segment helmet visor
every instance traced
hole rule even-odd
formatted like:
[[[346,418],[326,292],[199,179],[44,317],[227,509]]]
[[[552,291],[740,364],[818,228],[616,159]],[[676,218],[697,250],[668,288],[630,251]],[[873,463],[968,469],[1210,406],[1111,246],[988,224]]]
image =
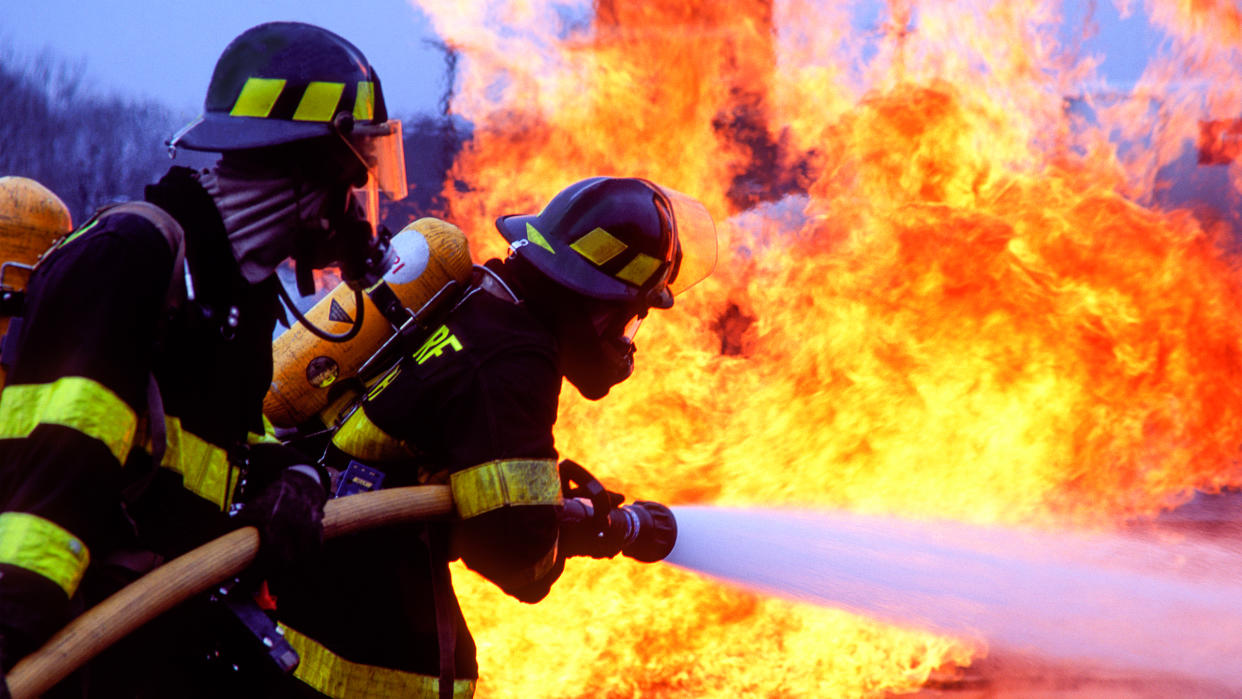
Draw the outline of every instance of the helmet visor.
[[[672,210],[673,226],[678,245],[676,261],[667,287],[674,296],[679,295],[710,275],[715,267],[717,259],[717,240],[714,222],[706,207],[694,198],[663,186],[655,185],[667,199]]]
[[[392,200],[404,199],[408,193],[406,176],[401,122],[395,118],[379,124],[355,124],[349,139],[368,168],[369,179],[368,186],[374,183],[375,188],[383,192]]]

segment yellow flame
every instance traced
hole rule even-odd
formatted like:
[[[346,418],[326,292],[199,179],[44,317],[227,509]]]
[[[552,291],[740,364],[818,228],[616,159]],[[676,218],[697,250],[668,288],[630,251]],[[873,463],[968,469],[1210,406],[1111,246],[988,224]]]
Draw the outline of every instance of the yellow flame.
[[[477,260],[504,252],[490,222],[499,214],[535,212],[563,186],[595,174],[644,176],[702,199],[719,223],[722,256],[716,275],[643,326],[636,375],[597,404],[564,390],[556,439],[561,450],[631,497],[681,503],[812,505],[986,522],[1107,525],[1181,503],[1191,490],[1242,484],[1236,444],[1242,429],[1242,296],[1226,230],[1188,212],[1152,208],[1158,170],[1193,142],[1204,114],[1234,116],[1241,110],[1238,8],[1210,0],[1119,5],[1122,13],[1143,11],[1173,39],[1132,90],[1114,100],[1095,75],[1101,57],[1078,53],[1059,4],[895,1],[871,8],[796,0],[728,3],[600,0],[589,7],[532,1],[434,4],[423,8],[464,61],[453,108],[476,129],[452,174],[471,189],[450,194],[453,219],[470,234]],[[518,604],[463,569],[454,571],[462,606],[479,643],[483,696],[865,696],[916,689],[934,668],[967,664],[983,645],[892,628],[842,613],[758,598],[665,567],[574,559],[549,599],[534,607]],[[1074,99],[1093,109],[1094,123],[1069,108]],[[1143,146],[1122,152],[1117,138]]]

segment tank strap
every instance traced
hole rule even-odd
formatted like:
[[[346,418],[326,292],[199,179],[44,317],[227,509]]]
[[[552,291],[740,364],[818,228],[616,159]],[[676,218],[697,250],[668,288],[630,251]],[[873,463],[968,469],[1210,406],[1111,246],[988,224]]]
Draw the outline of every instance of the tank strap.
[[[165,308],[177,308],[187,293],[193,294],[192,285],[189,281],[189,273],[185,258],[185,234],[183,228],[168,212],[152,203],[144,201],[132,201],[102,207],[95,215],[96,220],[118,214],[130,214],[145,218],[158,230],[165,239],[174,257],[165,304]]]
[[[187,295],[193,295],[193,286],[185,256],[185,233],[180,224],[165,210],[147,201],[133,201],[105,206],[96,212],[93,219],[98,220],[114,215],[127,214],[139,216],[147,220],[161,233],[173,254],[173,262],[164,303],[165,310],[178,308]],[[153,467],[149,473],[126,488],[127,501],[132,502],[142,495],[153,480],[167,448],[167,434],[165,430],[165,415],[162,398],[154,373],[150,373],[147,394],[147,423],[149,430]]]

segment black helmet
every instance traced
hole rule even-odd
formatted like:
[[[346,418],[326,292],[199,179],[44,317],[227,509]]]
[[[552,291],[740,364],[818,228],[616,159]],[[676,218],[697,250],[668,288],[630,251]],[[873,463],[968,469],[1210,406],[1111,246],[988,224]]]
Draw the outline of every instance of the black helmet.
[[[379,231],[379,190],[395,201],[407,196],[401,121],[389,118],[378,76],[362,52],[345,39],[321,27],[297,22],[270,22],[246,30],[226,47],[214,68],[202,114],[168,141],[171,148],[221,152],[240,161],[252,152],[257,156],[252,162],[278,161],[306,176],[313,171],[314,160],[321,160],[332,177],[342,177],[353,184],[372,231]],[[334,166],[327,153],[358,161],[366,170],[365,185],[352,167]],[[304,288],[309,271],[299,273]]]
[[[495,224],[517,254],[554,282],[588,298],[660,308],[671,308],[674,296],[709,275],[716,261],[715,226],[705,207],[693,198],[643,179],[595,177],[575,183],[557,194],[539,215],[500,217]]]
[[[376,124],[387,122],[387,113],[378,77],[361,51],[342,37],[317,26],[294,22],[274,22],[259,25],[242,33],[227,46],[217,62],[208,88],[203,114],[174,137],[172,145],[193,150],[224,151],[258,148],[334,134],[334,120]]]

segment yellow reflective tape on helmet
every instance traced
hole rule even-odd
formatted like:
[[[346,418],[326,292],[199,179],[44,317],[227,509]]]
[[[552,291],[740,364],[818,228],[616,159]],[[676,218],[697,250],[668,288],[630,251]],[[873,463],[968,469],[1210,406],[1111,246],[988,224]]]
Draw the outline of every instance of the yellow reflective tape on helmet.
[[[333,446],[352,457],[361,461],[382,462],[409,459],[418,453],[404,442],[386,433],[369,419],[363,408],[358,408],[337,431],[332,440]]]
[[[278,629],[301,658],[292,675],[325,696],[341,699],[348,697],[352,699],[384,699],[390,697],[404,697],[414,699],[437,699],[439,695],[439,681],[437,677],[352,662],[335,654],[319,643],[280,622]],[[469,699],[474,696],[475,680],[460,679],[453,682],[452,699]]]
[[[661,263],[660,259],[640,253],[615,275],[619,279],[629,282],[637,286],[641,286],[649,280],[652,275],[659,267]]]
[[[532,224],[528,222],[526,228],[527,239],[531,242],[545,249],[552,254],[557,254],[545,237]]]
[[[223,511],[231,505],[238,478],[237,469],[231,463],[226,450],[210,443],[184,429],[179,418],[165,415],[166,449],[160,466],[181,474],[184,488],[213,503]]]
[[[344,83],[311,81],[308,85],[292,117],[296,121],[306,121],[327,122],[332,120],[345,87]]]
[[[610,234],[602,228],[597,227],[572,243],[570,247],[597,266],[601,266],[629,247],[623,242]]]
[[[252,117],[267,118],[284,88],[287,80],[250,77],[244,85],[231,111],[229,116],[242,117]]]
[[[27,384],[6,386],[0,396],[0,439],[25,438],[40,424],[54,424],[68,427],[105,444],[119,464],[123,464],[133,443],[138,421],[135,412],[112,391],[95,381],[84,377],[64,377],[48,384]]]
[[[25,513],[5,512],[0,514],[0,563],[12,565],[34,572],[56,583],[69,597],[73,596],[89,564],[89,551],[82,541],[63,528],[44,518]]]
[[[542,505],[555,505],[561,503],[561,486],[556,460],[532,460],[510,459],[486,462],[451,474],[450,484],[457,512],[461,518],[466,519],[507,506]]]
[[[372,121],[375,117],[375,97],[374,84],[369,81],[360,81],[357,86],[355,102],[353,109],[353,118],[357,121]]]

